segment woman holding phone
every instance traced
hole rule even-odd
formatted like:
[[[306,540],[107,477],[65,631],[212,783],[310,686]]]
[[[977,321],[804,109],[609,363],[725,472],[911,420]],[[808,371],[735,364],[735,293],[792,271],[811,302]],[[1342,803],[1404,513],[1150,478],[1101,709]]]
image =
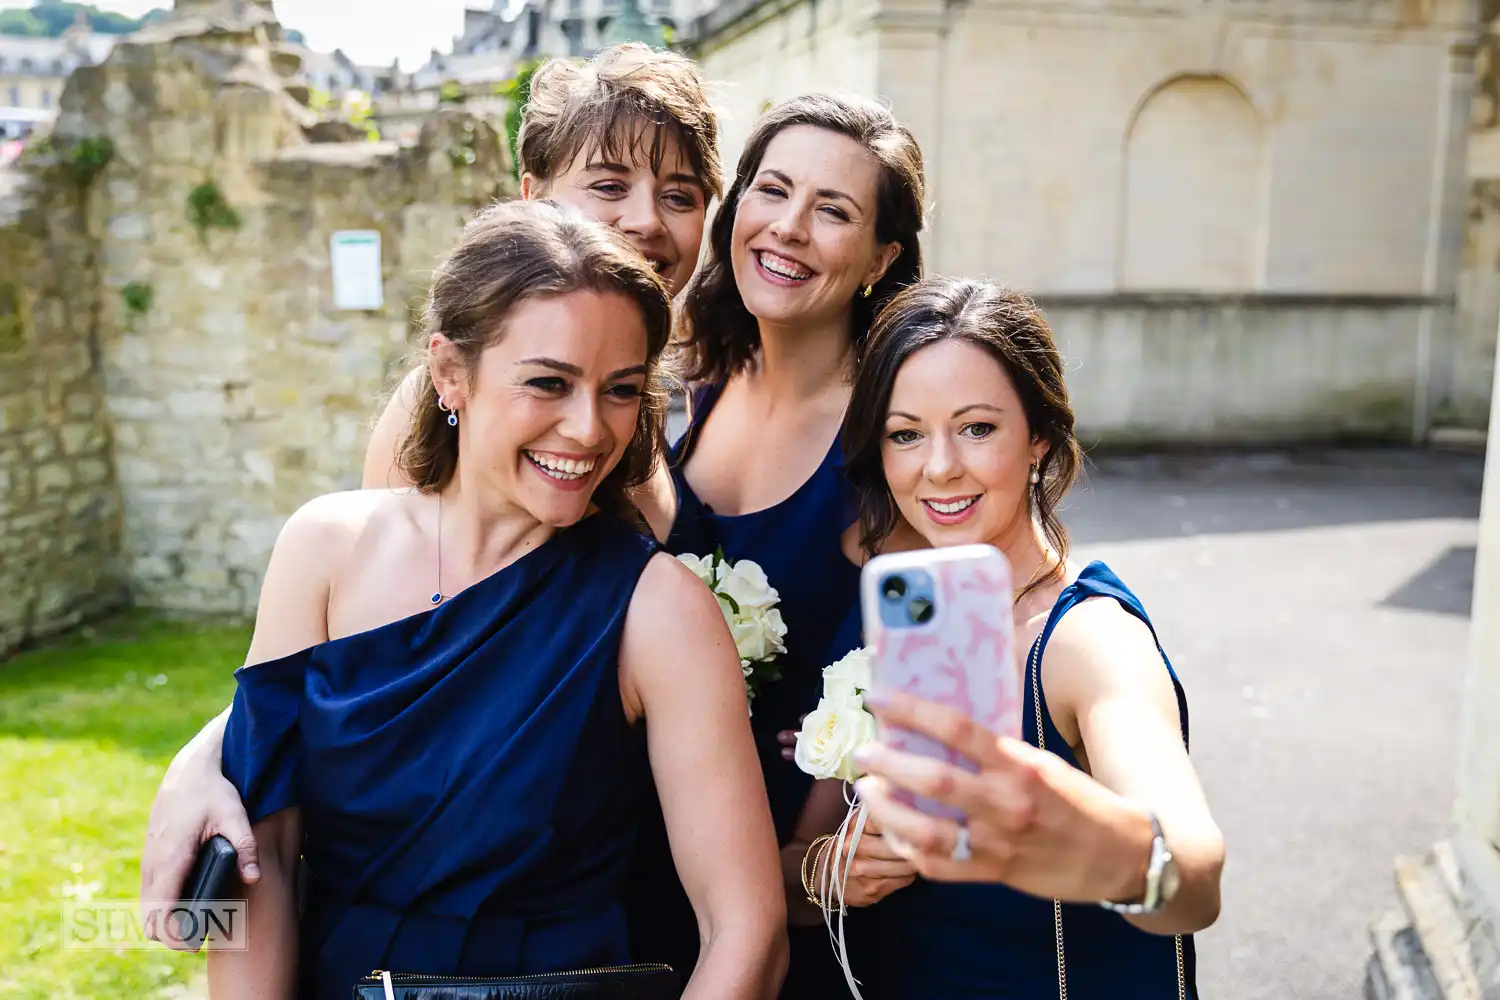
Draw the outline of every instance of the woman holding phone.
[[[1005,554],[1017,578],[1013,609],[1024,740],[998,736],[950,707],[898,694],[872,706],[882,724],[923,735],[980,764],[978,773],[873,742],[861,751],[858,791],[884,849],[912,861],[921,877],[910,885],[881,894],[880,861],[856,866],[848,897],[854,905],[882,894],[880,929],[891,937],[879,966],[854,971],[880,995],[957,1000],[976,998],[1196,998],[1193,933],[1214,923],[1219,911],[1224,844],[1187,754],[1187,700],[1139,599],[1100,561],[1081,568],[1068,560],[1068,536],[1056,512],[1081,463],[1060,357],[1041,312],[1027,298],[984,281],[933,278],[906,289],[878,317],[863,354],[846,426],[847,473],[860,498],[862,545],[873,554],[903,517],[933,548],[985,542]],[[902,790],[962,811],[962,823],[902,803]]]

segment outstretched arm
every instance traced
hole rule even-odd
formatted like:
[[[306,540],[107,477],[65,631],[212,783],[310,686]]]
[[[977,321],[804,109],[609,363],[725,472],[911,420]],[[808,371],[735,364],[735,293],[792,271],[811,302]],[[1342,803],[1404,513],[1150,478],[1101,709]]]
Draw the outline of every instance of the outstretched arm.
[[[863,747],[860,760],[870,775],[858,782],[862,797],[891,833],[910,846],[912,858],[922,876],[943,881],[1000,882],[1035,896],[1081,902],[1138,900],[1144,892],[1152,839],[1151,813],[1158,818],[1180,873],[1180,889],[1157,913],[1122,918],[1153,934],[1185,934],[1205,929],[1218,918],[1225,848],[1183,744],[1175,695],[1149,629],[1109,600],[1092,600],[1073,610],[1056,629],[1042,662],[1042,680],[1055,723],[1088,770],[1074,768],[1054,754],[983,729],[979,723],[946,706],[897,693],[875,711],[886,725],[922,733],[979,763],[977,775],[935,759],[897,751],[878,743]],[[953,859],[958,829],[952,821],[920,812],[895,799],[897,787],[955,806],[968,814],[972,859]]]
[[[649,755],[676,867],[698,919],[702,948],[682,1000],[769,1000],[777,995],[786,968],[785,908],[774,828],[750,728],[743,677],[734,643],[712,594],[684,565],[666,555],[656,555],[648,565],[632,599],[622,642],[621,685],[628,712],[646,717]]]

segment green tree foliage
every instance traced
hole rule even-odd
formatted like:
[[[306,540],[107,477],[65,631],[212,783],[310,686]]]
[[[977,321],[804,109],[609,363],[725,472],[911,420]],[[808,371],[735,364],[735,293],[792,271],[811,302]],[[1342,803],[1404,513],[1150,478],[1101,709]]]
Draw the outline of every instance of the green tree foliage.
[[[530,96],[530,88],[532,76],[545,60],[540,57],[520,62],[515,76],[499,85],[496,92],[506,99],[505,127],[506,137],[515,176],[519,181],[520,171],[517,142],[524,112]]]
[[[66,0],[39,0],[29,9],[0,9],[0,34],[36,37],[59,37],[74,24],[80,11],[86,15],[93,32],[122,35],[130,33],[167,13],[161,9],[154,10],[139,18],[131,18],[115,12],[102,11],[93,5]]]

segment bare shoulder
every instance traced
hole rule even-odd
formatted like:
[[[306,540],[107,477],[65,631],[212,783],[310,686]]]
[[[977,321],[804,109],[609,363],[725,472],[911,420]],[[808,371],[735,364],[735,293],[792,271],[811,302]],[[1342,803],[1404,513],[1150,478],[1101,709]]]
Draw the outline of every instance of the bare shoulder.
[[[400,502],[401,497],[392,490],[352,490],[321,495],[306,502],[291,515],[283,527],[278,544],[293,545],[311,557],[330,556],[347,547],[359,538],[381,512],[393,509]]]
[[[706,613],[710,623],[723,621],[714,595],[698,576],[678,559],[664,552],[657,552],[648,562],[640,577],[630,604],[626,621],[627,635],[633,626],[650,629],[654,635],[669,626],[674,637],[700,630],[694,628]]]
[[[1061,619],[1048,642],[1042,665],[1045,686],[1060,728],[1099,703],[1123,699],[1154,704],[1164,716],[1176,719],[1175,692],[1150,627],[1110,597],[1093,597],[1078,604]]]
[[[711,590],[686,566],[668,554],[656,553],[642,572],[628,609],[621,642],[620,667],[621,695],[628,717],[633,720],[656,711],[670,711],[673,705],[730,702],[735,691],[743,702],[743,683],[734,642]]]

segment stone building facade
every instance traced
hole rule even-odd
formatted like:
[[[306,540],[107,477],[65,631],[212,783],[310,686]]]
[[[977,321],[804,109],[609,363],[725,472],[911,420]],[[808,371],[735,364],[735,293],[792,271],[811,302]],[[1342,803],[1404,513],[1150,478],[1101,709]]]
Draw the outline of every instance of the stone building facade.
[[[1469,0],[1211,0],[1207,3],[1049,0],[727,0],[693,23],[688,44],[723,93],[727,153],[733,156],[762,106],[809,90],[829,89],[882,98],[913,128],[924,150],[932,199],[924,250],[931,272],[988,275],[1039,298],[1066,351],[1081,426],[1088,442],[1262,442],[1317,438],[1418,439],[1450,412],[1482,428],[1489,377],[1461,378],[1455,342],[1467,190],[1465,176],[1477,15]],[[1488,336],[1471,336],[1473,364],[1493,350],[1495,310],[1487,308]]]
[[[37,125],[50,120],[56,111],[64,85],[70,73],[79,66],[97,64],[107,56],[118,36],[91,32],[85,22],[74,26],[57,38],[20,37],[0,35],[0,138],[19,138],[29,133]]]
[[[268,553],[284,518],[314,494],[358,486],[367,426],[409,345],[430,271],[477,208],[511,194],[503,141],[488,125],[459,112],[435,116],[415,143],[310,141],[318,131],[268,1],[178,0],[173,15],[117,45],[105,63],[73,73],[49,144],[24,156],[19,173],[0,175],[0,652],[126,600],[161,610],[253,612]],[[331,238],[346,230],[378,232],[383,306],[356,310],[338,309],[331,286]]]

